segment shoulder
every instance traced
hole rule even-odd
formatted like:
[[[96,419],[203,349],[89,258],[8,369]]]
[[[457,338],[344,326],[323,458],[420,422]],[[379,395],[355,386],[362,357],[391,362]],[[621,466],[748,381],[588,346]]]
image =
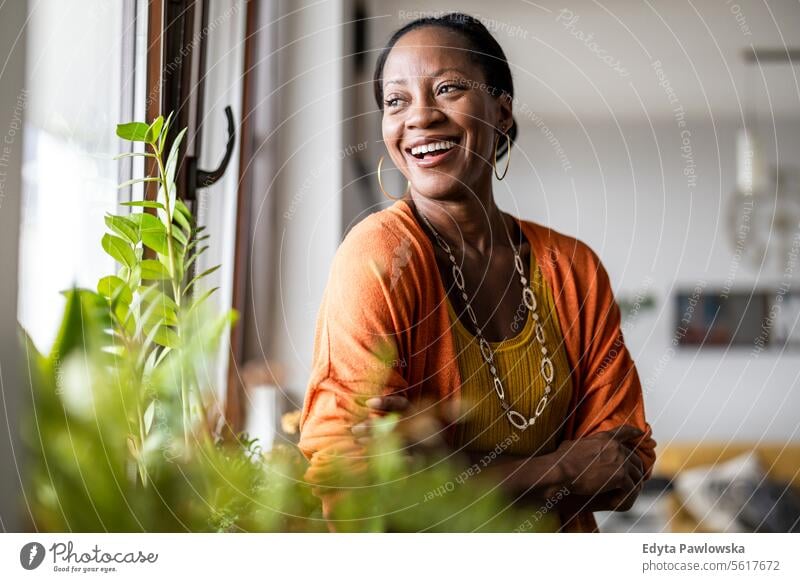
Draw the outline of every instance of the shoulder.
[[[351,227],[337,249],[335,260],[348,262],[363,263],[372,260],[383,262],[393,257],[400,252],[404,240],[408,240],[400,230],[397,218],[387,209],[370,214]]]
[[[331,274],[332,278],[342,279],[352,288],[359,284],[377,284],[388,287],[387,291],[391,291],[400,281],[400,274],[415,261],[414,257],[418,256],[416,236],[399,215],[390,209],[386,209],[371,214],[362,219],[349,230],[339,246],[334,257]]]
[[[598,253],[589,245],[580,239],[531,221],[524,221],[536,252],[540,267],[551,285],[558,301],[564,309],[578,309],[582,312],[593,312],[592,306],[599,306],[598,310],[608,306],[615,300],[612,285],[609,275]]]
[[[342,246],[365,249],[373,247],[377,250],[385,249],[399,239],[398,232],[399,221],[395,213],[389,209],[385,209],[366,215],[350,227],[342,241]]]
[[[579,276],[593,273],[603,268],[602,262],[599,256],[592,247],[580,239],[566,234],[552,228],[530,220],[522,220],[529,234],[533,235],[531,242],[542,259],[561,271],[568,271]]]

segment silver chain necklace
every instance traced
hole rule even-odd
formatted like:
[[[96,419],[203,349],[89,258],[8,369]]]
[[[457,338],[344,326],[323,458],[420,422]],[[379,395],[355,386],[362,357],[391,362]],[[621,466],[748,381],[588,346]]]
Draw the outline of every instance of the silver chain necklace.
[[[452,267],[453,278],[466,305],[466,311],[477,333],[481,354],[493,379],[494,390],[509,422],[520,431],[534,425],[537,419],[543,412],[548,402],[554,376],[554,366],[546,346],[545,334],[537,312],[537,301],[524,274],[522,258],[512,240],[504,219],[503,224],[515,258],[515,269],[518,273],[523,290],[522,300],[534,319],[535,336],[541,347],[542,358],[540,369],[546,384],[544,394],[537,404],[534,415],[529,418],[511,407],[506,400],[505,390],[494,362],[494,354],[489,343],[483,335],[464,285],[464,275],[450,247],[424,215],[420,211],[419,214],[433,233],[438,245],[448,254]]]

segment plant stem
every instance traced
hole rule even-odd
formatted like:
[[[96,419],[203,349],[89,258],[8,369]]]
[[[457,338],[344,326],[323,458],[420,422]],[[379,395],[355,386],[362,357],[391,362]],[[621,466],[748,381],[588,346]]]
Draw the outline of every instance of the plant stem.
[[[172,213],[170,207],[170,194],[167,176],[164,168],[161,151],[153,144],[159,171],[159,182],[164,190],[168,254],[169,264],[169,272],[173,290],[174,300],[179,311],[181,304],[181,297],[180,282],[177,277],[172,234]],[[188,458],[189,444],[189,433],[190,429],[189,416],[190,412],[189,405],[189,399],[183,367],[180,365],[180,382],[185,453]],[[180,325],[176,332],[180,343]]]
[[[152,146],[156,153],[156,157],[159,173],[159,184],[163,187],[165,196],[165,204],[166,222],[169,270],[176,305],[180,308],[180,282],[176,280],[175,257],[172,236],[172,213],[170,207],[170,197],[169,186],[162,159],[161,154],[154,146]]]
[[[137,461],[143,486],[147,486],[146,474],[147,475],[144,458],[144,445],[145,439],[143,415],[141,405],[140,393],[137,397],[137,420],[139,431],[140,442],[139,451],[139,455]]]

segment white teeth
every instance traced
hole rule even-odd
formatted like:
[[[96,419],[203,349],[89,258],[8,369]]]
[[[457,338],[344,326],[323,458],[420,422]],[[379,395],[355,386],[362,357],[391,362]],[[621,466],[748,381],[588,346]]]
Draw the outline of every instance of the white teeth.
[[[411,154],[414,155],[422,154],[434,151],[441,150],[446,150],[450,149],[455,146],[455,143],[451,141],[441,141],[418,146],[411,149]]]

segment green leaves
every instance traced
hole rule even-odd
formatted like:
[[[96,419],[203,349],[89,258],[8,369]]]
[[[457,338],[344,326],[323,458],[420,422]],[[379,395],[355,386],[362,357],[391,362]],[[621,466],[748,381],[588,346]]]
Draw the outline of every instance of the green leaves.
[[[150,125],[140,122],[134,122],[117,125],[116,132],[117,136],[128,141],[139,142],[144,142],[150,144],[156,144],[160,138],[165,125],[163,116],[158,116]]]
[[[219,269],[221,265],[217,265],[210,268],[198,275],[193,278],[185,287],[183,293],[186,294],[190,291],[197,281],[209,275]]]
[[[179,348],[181,343],[178,334],[173,330],[164,326],[159,326],[155,335],[154,338],[155,343],[162,346],[172,348]]]
[[[197,310],[211,295],[219,289],[219,287],[214,287],[205,292],[201,295],[193,300],[193,301],[190,305],[188,312],[190,313]]]
[[[105,234],[102,239],[101,243],[104,250],[113,258],[128,268],[132,268],[136,262],[136,258],[133,249],[129,243],[121,238],[110,234]]]
[[[156,142],[160,137],[162,128],[164,124],[164,120],[163,116],[158,116],[152,123],[147,130],[145,137],[145,142],[152,144]]]
[[[124,152],[113,157],[114,160],[117,160],[130,157],[138,157],[155,158],[154,154],[143,152]]]
[[[98,282],[96,296],[102,301],[109,320],[101,335],[105,338],[104,353],[132,374],[130,379],[140,392],[130,408],[129,425],[125,427],[130,448],[126,447],[129,460],[136,463],[142,484],[145,488],[152,476],[147,467],[146,443],[162,438],[155,426],[156,409],[160,413],[172,402],[181,406],[172,412],[180,421],[171,425],[183,431],[178,435],[187,453],[192,447],[189,437],[205,417],[201,409],[203,400],[197,367],[204,364],[202,358],[215,351],[222,333],[235,319],[232,311],[218,318],[201,310],[201,306],[216,289],[207,290],[195,299],[191,295],[199,281],[219,268],[213,267],[187,281],[185,274],[206,248],[199,243],[207,239],[186,204],[178,198],[174,182],[186,128],[177,134],[166,156],[164,150],[172,118],[171,114],[166,120],[160,116],[148,124],[136,122],[118,125],[116,134],[129,141],[144,142],[147,153],[131,152],[119,157],[145,155],[155,161],[158,175],[135,177],[120,186],[152,182],[158,185],[157,199],[122,203],[133,211],[126,215],[106,215],[105,222],[109,232],[103,236],[102,244],[107,253],[121,264],[118,274],[104,277]],[[154,394],[159,398],[158,410],[153,403]]]
[[[121,138],[128,141],[143,142],[147,141],[149,127],[147,124],[139,122],[130,122],[132,123],[118,124],[116,130],[116,134]]]
[[[187,236],[191,235],[192,231],[191,223],[194,221],[193,217],[187,206],[180,200],[176,198],[175,205],[175,211],[173,215],[173,221],[179,225],[184,231]]]
[[[164,280],[170,278],[170,274],[166,267],[158,261],[149,259],[141,261],[141,278],[144,280]]]
[[[138,213],[131,216],[131,219],[135,224],[142,242],[148,247],[157,252],[163,255],[168,255],[167,234],[165,225],[156,217],[147,213]]]
[[[153,208],[158,209],[165,210],[164,205],[158,202],[152,201],[132,201],[130,202],[125,202],[121,203],[122,206],[135,207]]]
[[[100,295],[115,303],[118,300],[127,305],[131,304],[133,300],[133,296],[130,289],[123,280],[116,276],[111,275],[104,277],[98,282],[97,291]]]
[[[78,351],[88,348],[102,336],[101,330],[110,326],[109,315],[107,305],[102,297],[90,290],[74,288],[62,293],[66,296],[65,310],[57,336],[51,351],[50,358],[57,364],[73,351]]]
[[[141,183],[158,182],[160,179],[153,177],[148,177],[144,178],[132,179],[118,185],[118,189],[120,189],[133,185]]]
[[[150,402],[143,415],[144,426],[145,434],[149,434],[152,426],[153,419],[155,415],[155,411],[156,401],[154,400]]]
[[[135,245],[140,241],[137,224],[129,218],[124,216],[106,215],[105,222],[108,227],[132,244]]]
[[[157,147],[157,151],[159,152],[159,156],[163,151],[164,143],[169,130],[171,126],[172,116],[173,118],[173,112],[170,112],[164,124],[164,127],[158,140]]]
[[[170,309],[173,313],[177,313],[179,308],[173,299],[171,298],[156,286],[154,286],[145,288],[148,290],[147,298],[147,302],[158,303]]]
[[[186,235],[178,228],[172,228],[172,237],[179,243],[184,247],[188,244],[188,239]]]
[[[173,183],[186,130],[180,131],[167,156],[164,151],[172,118],[157,117],[152,123],[125,123],[116,127],[119,138],[144,144],[145,152],[126,152],[116,159],[144,156],[155,162],[147,168],[157,168],[157,175],[136,176],[125,185],[151,182],[158,184],[159,199],[125,202],[126,210],[103,217],[107,230],[98,243],[120,266],[98,280],[96,291],[75,289],[65,293],[67,301],[61,328],[50,357],[39,356],[41,371],[30,374],[37,415],[36,434],[30,441],[36,456],[32,472],[37,477],[31,488],[37,524],[60,532],[64,523],[79,530],[94,531],[110,524],[114,531],[140,530],[145,519],[145,529],[172,530],[182,523],[172,509],[183,515],[192,529],[205,529],[222,514],[232,522],[243,509],[252,514],[247,501],[228,503],[229,490],[245,491],[242,501],[261,491],[262,470],[242,453],[215,448],[207,421],[207,359],[217,352],[221,336],[234,320],[232,310],[220,315],[199,308],[213,290],[196,299],[188,292],[211,270],[192,279],[184,276],[187,264],[203,251],[197,242],[206,239],[187,206],[179,198]],[[213,505],[185,504],[187,477]],[[168,501],[169,512],[153,512],[152,507],[164,507],[161,486],[178,496]],[[85,416],[73,403],[89,403],[90,416]],[[129,501],[130,512],[121,515],[117,509]],[[41,448],[38,438],[44,435],[49,447]],[[85,508],[94,503],[98,511],[86,513]]]
[[[165,183],[170,186],[170,190],[173,190],[172,186],[174,182],[174,177],[177,166],[178,157],[180,146],[188,128],[184,128],[176,137],[172,145],[166,162],[165,171]],[[174,191],[173,193],[172,192],[174,198]]]

